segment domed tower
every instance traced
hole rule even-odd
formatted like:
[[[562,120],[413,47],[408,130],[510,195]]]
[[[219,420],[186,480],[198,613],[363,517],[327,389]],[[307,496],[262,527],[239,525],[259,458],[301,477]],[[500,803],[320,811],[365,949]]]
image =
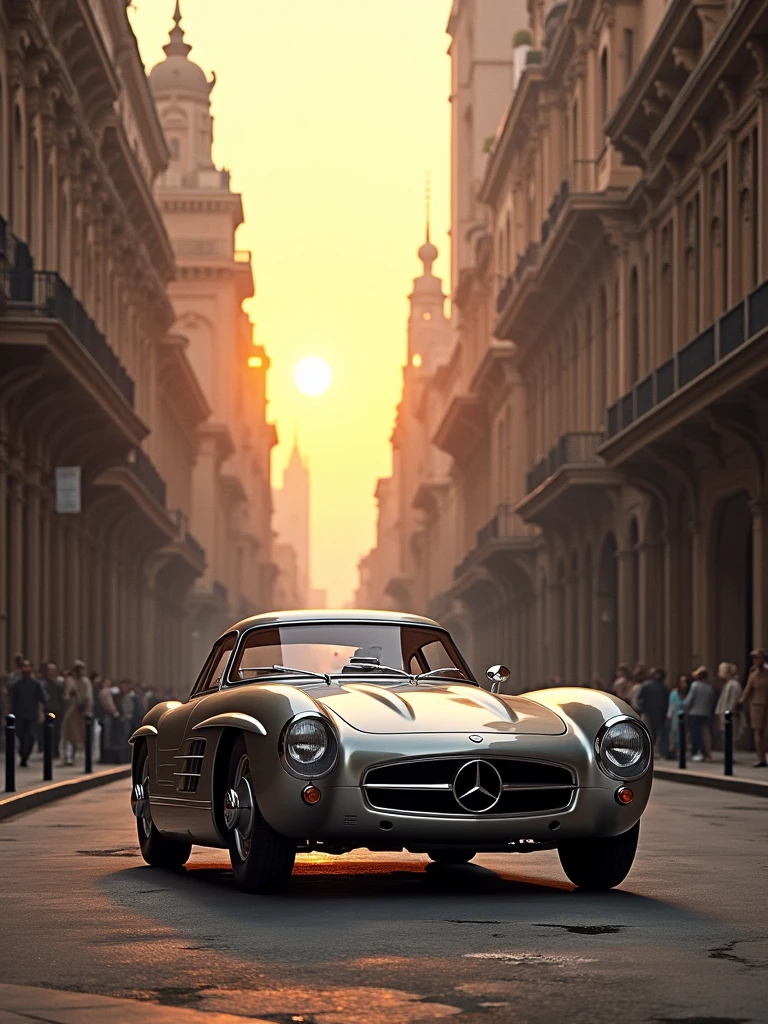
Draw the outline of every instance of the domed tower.
[[[433,274],[433,266],[439,255],[437,247],[432,243],[430,234],[429,194],[427,200],[426,239],[418,251],[418,257],[423,265],[423,274],[414,279],[413,291],[409,297],[410,313],[408,328],[408,364],[410,369],[430,373],[447,358],[450,341],[450,324],[445,315],[445,295],[442,288],[442,280]]]
[[[210,96],[216,81],[215,73],[208,81],[201,67],[188,58],[192,48],[184,39],[185,33],[181,26],[180,2],[177,0],[173,18],[174,26],[169,33],[169,42],[163,47],[166,57],[149,72],[149,83],[156,102],[171,155],[171,163],[159,184],[174,187],[228,187],[228,175],[215,169],[212,158],[213,120],[210,111]]]

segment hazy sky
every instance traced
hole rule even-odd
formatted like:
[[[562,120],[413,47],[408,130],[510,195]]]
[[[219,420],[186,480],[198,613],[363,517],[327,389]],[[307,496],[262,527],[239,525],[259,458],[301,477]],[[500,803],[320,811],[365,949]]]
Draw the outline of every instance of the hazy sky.
[[[238,233],[238,247],[253,250],[258,295],[246,306],[271,357],[270,407],[281,441],[273,456],[273,477],[278,484],[296,431],[312,472],[312,573],[314,585],[329,588],[331,602],[340,604],[351,597],[357,578],[357,559],[374,543],[374,490],[377,478],[390,472],[389,438],[401,386],[408,291],[421,266],[415,255],[424,235],[424,176],[432,172],[433,237],[442,252],[434,272],[448,276],[449,130],[449,71],[445,30],[451,3],[443,0],[182,0],[183,24],[192,59],[219,78],[211,97],[215,123],[215,161],[232,170],[232,188],[243,193],[246,222]],[[174,0],[136,0],[131,16],[147,71],[159,60],[171,26]],[[333,369],[334,383],[324,397],[310,398],[299,394],[292,379],[295,364],[306,355],[323,356]]]

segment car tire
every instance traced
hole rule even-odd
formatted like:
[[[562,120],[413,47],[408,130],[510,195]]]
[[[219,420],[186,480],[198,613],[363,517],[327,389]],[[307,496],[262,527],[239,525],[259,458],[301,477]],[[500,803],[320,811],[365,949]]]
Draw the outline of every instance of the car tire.
[[[250,820],[244,828],[228,828],[228,842],[232,869],[238,886],[249,893],[266,894],[278,892],[284,888],[293,870],[296,853],[296,841],[280,835],[264,819],[253,794],[250,765],[244,737],[240,736],[235,742],[230,755],[227,777],[226,794],[233,790],[239,793],[242,808],[249,800],[251,805]]]
[[[145,814],[137,819],[137,833],[142,856],[146,863],[153,867],[167,869],[180,869],[190,857],[192,843],[172,839],[159,832],[151,817],[151,811],[147,799]],[[146,795],[148,791],[149,775],[147,764],[148,760],[148,749],[144,743],[138,759],[136,777],[144,786]]]
[[[438,850],[428,851],[428,855],[434,863],[444,865],[461,865],[466,864],[472,860],[476,855],[476,851],[469,851],[458,849],[442,849]]]
[[[579,888],[596,891],[612,889],[624,880],[632,867],[638,843],[640,825],[638,821],[633,827],[623,834],[613,837],[593,839],[565,840],[559,844],[558,851],[562,868],[571,882]]]

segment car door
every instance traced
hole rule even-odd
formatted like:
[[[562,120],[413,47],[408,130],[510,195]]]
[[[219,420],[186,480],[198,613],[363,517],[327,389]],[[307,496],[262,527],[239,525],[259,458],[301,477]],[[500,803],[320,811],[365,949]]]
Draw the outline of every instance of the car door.
[[[210,697],[216,694],[235,645],[238,634],[231,632],[215,643],[187,701],[164,714],[159,724],[156,748],[157,760],[155,775],[157,782],[152,801],[153,814],[160,830],[194,834],[190,812],[208,810],[210,801],[198,797],[197,790],[206,754],[206,739],[191,732],[191,725],[205,717],[204,705]]]

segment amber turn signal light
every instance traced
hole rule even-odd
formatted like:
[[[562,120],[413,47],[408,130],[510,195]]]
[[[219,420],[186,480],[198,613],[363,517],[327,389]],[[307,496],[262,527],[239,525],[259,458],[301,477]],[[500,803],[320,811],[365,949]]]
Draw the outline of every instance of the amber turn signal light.
[[[634,792],[629,787],[621,787],[615,792],[615,797],[618,803],[622,805],[628,805],[634,800]]]
[[[305,802],[310,805],[316,805],[320,800],[322,795],[320,790],[315,785],[308,785],[302,792],[302,797]]]

